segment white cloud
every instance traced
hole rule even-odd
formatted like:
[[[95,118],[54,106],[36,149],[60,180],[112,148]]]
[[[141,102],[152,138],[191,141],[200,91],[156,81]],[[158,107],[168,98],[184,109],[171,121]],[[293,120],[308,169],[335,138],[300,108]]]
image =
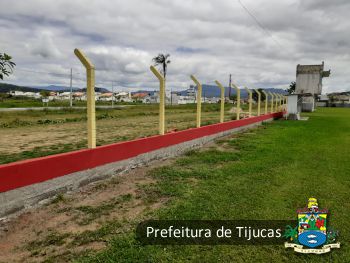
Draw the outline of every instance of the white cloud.
[[[96,76],[98,83],[108,85],[113,80],[118,87],[136,87],[157,88],[157,81],[149,70],[152,57],[162,52],[171,54],[168,77],[168,87],[177,88],[187,87],[191,83],[189,75],[194,74],[204,83],[211,83],[216,79],[227,84],[230,72],[236,84],[257,87],[288,87],[289,83],[295,79],[295,69],[297,64],[321,63],[324,59],[327,69],[332,68],[331,77],[325,81],[325,90],[329,91],[350,89],[348,80],[349,56],[348,47],[350,43],[350,37],[347,31],[350,26],[348,16],[350,9],[349,2],[344,0],[335,1],[315,0],[305,1],[297,0],[279,1],[275,0],[265,1],[241,0],[244,4],[272,35],[261,29],[236,1],[226,0],[209,1],[189,0],[127,0],[95,0],[87,2],[82,0],[69,1],[65,0],[50,1],[38,0],[16,1],[0,0],[5,8],[0,10],[0,32],[2,36],[2,51],[11,54],[17,64],[17,71],[9,80],[14,83],[30,85],[47,84],[68,84],[68,77],[55,75],[25,72],[20,69],[32,69],[42,72],[50,71],[58,73],[68,74],[71,67],[76,74],[74,82],[78,85],[84,85],[84,70],[73,53],[74,48],[79,48],[86,52],[96,66]]]

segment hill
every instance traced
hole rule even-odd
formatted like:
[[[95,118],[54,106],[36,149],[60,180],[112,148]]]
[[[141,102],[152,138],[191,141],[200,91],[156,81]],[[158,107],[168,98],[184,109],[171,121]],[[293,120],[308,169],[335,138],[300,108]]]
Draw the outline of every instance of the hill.
[[[32,92],[37,92],[43,90],[47,90],[45,89],[41,89],[39,90],[35,88],[31,87],[21,86],[15,85],[4,83],[0,83],[0,93],[5,93],[11,91],[15,91]]]
[[[66,86],[48,85],[50,86],[33,86],[29,87],[25,86],[21,86],[10,84],[4,83],[0,83],[0,93],[5,93],[11,91],[35,92],[38,92],[42,90],[49,91],[60,91],[58,92],[70,91],[70,87]],[[99,87],[95,87],[95,91],[103,93],[110,92],[108,89],[103,88]],[[73,86],[73,91],[78,91],[85,92],[86,88],[81,89],[74,87]]]
[[[203,84],[202,87],[202,96],[209,97],[220,97],[221,92],[218,86],[212,85]],[[287,92],[286,91],[281,89],[270,88],[268,89],[264,89],[265,91],[270,92],[281,94],[287,94]],[[242,89],[241,90],[241,98],[245,98],[248,97],[246,90]],[[225,97],[227,97],[229,93],[229,88],[227,87],[225,87]],[[180,92],[181,94],[182,95],[186,95],[188,90],[185,90]],[[232,89],[231,91],[231,95],[236,95],[236,93],[235,89]]]
[[[45,89],[46,90],[53,91],[57,91],[61,92],[66,91],[70,91],[70,87],[66,86],[52,85],[48,85],[50,86],[33,86],[31,87],[37,89],[41,90]],[[81,89],[74,87],[73,86],[73,91],[77,91]]]

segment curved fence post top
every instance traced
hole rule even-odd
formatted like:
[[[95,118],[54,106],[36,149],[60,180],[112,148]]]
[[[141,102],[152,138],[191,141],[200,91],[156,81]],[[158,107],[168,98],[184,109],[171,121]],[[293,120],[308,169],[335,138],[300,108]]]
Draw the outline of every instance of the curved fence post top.
[[[246,87],[243,88],[250,94],[252,93],[252,91]]]
[[[265,90],[261,90],[262,93],[266,96],[267,96],[267,94]]]
[[[261,94],[259,90],[254,88],[253,90],[260,96]]]
[[[190,75],[191,79],[194,81],[197,86],[201,86],[201,84],[198,80],[194,75]]]
[[[155,67],[151,65],[150,68],[150,69],[157,78],[161,81],[165,80],[164,79],[164,77]]]
[[[224,87],[219,81],[215,80],[215,82],[217,85],[217,87],[218,85],[220,89],[224,89]]]
[[[75,50],[74,48],[74,52],[77,57],[78,57],[81,62],[85,67],[87,69],[94,69],[94,65],[92,63],[87,57],[81,50],[76,48]]]
[[[239,90],[238,86],[237,86],[233,83],[231,83],[231,87],[236,88],[234,89]]]

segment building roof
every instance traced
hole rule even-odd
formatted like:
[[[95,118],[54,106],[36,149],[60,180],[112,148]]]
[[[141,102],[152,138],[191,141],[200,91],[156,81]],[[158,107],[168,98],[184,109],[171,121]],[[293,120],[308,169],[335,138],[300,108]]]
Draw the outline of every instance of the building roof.
[[[116,94],[119,96],[127,96],[130,94],[127,92],[120,92]]]
[[[113,93],[104,93],[99,96],[101,97],[112,97],[113,95]]]
[[[148,93],[136,93],[131,96],[134,98],[143,98],[149,95]]]
[[[315,65],[302,65],[298,64],[297,67],[297,75],[300,74],[309,74],[318,73],[322,75],[322,77],[329,77],[330,73],[330,70],[326,71],[324,71],[324,62],[321,63],[323,64]]]

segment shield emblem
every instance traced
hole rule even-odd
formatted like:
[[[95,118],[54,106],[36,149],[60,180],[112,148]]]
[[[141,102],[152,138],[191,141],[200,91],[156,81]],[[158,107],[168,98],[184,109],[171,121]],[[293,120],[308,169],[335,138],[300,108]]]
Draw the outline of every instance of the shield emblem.
[[[327,237],[327,233],[326,228],[328,211],[324,210],[318,211],[317,200],[312,204],[310,206],[310,199],[308,208],[303,209],[298,211],[298,239],[299,243],[303,245],[308,247],[313,248],[320,246],[326,243]]]

